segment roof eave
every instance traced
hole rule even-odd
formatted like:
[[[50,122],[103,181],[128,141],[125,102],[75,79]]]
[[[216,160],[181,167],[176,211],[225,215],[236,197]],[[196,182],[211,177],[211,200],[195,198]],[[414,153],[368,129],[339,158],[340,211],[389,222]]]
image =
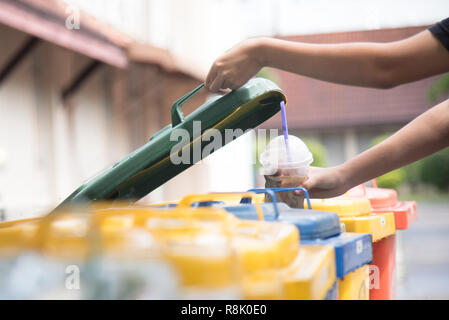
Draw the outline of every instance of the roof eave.
[[[81,24],[80,29],[71,29],[66,28],[64,17],[59,16],[51,12],[45,11],[38,7],[24,1],[12,0],[0,0],[0,23],[21,31],[62,47],[82,54],[110,65],[122,69],[127,68],[128,64],[128,60],[125,48],[115,44],[98,33]]]

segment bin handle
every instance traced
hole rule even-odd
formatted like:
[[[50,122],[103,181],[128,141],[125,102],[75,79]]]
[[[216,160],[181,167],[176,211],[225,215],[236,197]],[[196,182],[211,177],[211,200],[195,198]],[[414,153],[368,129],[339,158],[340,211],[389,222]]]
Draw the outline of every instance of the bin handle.
[[[366,197],[366,193],[367,193],[365,184],[363,182],[361,185],[363,193],[363,196]]]
[[[228,200],[232,199],[237,195],[243,198],[247,198],[254,199],[256,204],[256,209],[259,220],[263,221],[264,219],[260,202],[256,197],[256,193],[250,192],[245,192],[241,193],[237,192],[236,193],[230,192],[228,193],[220,193],[198,194],[194,194],[188,195],[181,199],[178,204],[177,208],[187,208],[191,207],[193,203],[198,202],[210,201],[223,200]]]
[[[262,193],[268,193],[269,195],[268,191],[270,191],[274,193],[280,192],[295,191],[301,191],[305,194],[307,202],[308,208],[310,211],[312,208],[311,203],[308,191],[304,188],[300,187],[290,187],[288,188],[271,188],[251,189],[247,191],[249,192]],[[272,200],[275,207],[275,211],[278,217],[279,213],[277,206],[277,202],[276,200],[274,195],[274,197],[270,195]]]
[[[204,88],[204,83],[203,83],[197,87],[173,103],[171,110],[172,126],[173,127],[174,127],[179,124],[185,119],[181,110],[182,105],[185,103],[198,92],[202,89]]]
[[[363,191],[363,196],[366,197],[367,193],[365,183],[363,183],[359,186],[361,186]],[[371,180],[372,184],[374,188],[378,188],[377,182],[375,178]]]
[[[275,214],[275,219],[277,220],[279,217],[279,211],[275,194],[271,189],[251,189],[247,191],[249,192],[253,192],[257,194],[259,194],[264,193],[269,195],[272,201],[273,206]],[[242,204],[247,203],[251,203],[251,199],[246,198],[242,198],[240,203]]]

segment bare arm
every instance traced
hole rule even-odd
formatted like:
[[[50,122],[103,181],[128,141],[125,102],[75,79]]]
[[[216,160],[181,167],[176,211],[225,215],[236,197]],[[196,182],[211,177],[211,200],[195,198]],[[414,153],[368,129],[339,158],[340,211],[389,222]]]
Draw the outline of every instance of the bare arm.
[[[305,182],[303,186],[309,189],[312,196],[319,198],[336,196],[342,194],[352,187],[420,159],[449,146],[449,100],[446,100],[421,115],[390,137],[381,143],[350,160],[340,166],[325,169],[317,168],[311,171],[309,179]]]
[[[235,89],[242,85],[259,71],[264,66],[272,67],[321,80],[348,85],[381,88],[388,88],[444,72],[449,71],[449,53],[429,31],[426,30],[414,36],[400,41],[385,43],[354,43],[332,44],[312,44],[288,41],[268,38],[252,39],[245,41],[233,48],[216,60],[210,70],[206,80],[206,87],[213,92],[226,88]]]

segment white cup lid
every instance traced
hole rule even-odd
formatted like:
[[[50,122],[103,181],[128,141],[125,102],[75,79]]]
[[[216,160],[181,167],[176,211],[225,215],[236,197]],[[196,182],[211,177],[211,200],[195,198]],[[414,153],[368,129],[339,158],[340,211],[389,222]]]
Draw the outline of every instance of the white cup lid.
[[[264,168],[264,174],[269,175],[276,173],[280,169],[292,169],[299,168],[297,169],[308,168],[313,161],[313,156],[303,141],[299,138],[290,134],[288,137],[288,145],[290,154],[288,154],[287,149],[286,142],[283,136],[279,136],[271,140],[261,155],[259,159]]]

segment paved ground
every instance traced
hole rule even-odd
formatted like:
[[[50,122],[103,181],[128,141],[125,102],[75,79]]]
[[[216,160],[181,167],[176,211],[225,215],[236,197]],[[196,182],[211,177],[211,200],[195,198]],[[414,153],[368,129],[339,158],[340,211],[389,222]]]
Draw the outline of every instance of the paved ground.
[[[398,258],[397,275],[398,277],[396,299],[449,299],[449,201],[432,203],[428,202],[418,202],[418,221],[413,224],[409,230],[403,231],[399,231],[398,238]]]

